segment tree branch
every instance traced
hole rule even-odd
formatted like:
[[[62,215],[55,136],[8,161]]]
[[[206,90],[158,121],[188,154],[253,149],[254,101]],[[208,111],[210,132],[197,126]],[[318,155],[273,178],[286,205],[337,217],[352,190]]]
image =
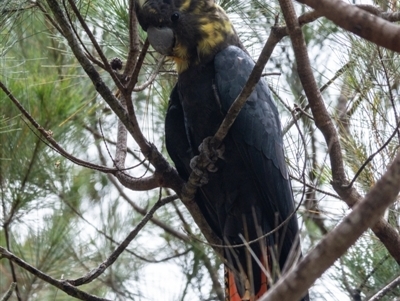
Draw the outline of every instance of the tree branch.
[[[123,85],[112,69],[108,61],[103,52],[96,39],[83,18],[73,0],[68,0],[68,2],[83,28],[93,45],[101,59],[102,63],[104,66],[107,72],[109,73],[117,87],[121,90],[125,88],[124,87]]]
[[[321,93],[320,93],[312,71],[304,38],[292,2],[288,0],[279,0],[293,46],[294,51],[297,64],[297,71],[306,95],[308,99],[312,113],[314,117],[316,126],[320,130],[324,137],[328,148],[333,180],[332,185],[335,190],[342,199],[351,207],[352,207],[363,198],[354,187],[347,187],[348,181],[345,173],[341,147],[338,134],[330,116],[325,106]],[[372,230],[385,246],[396,261],[400,264],[400,237],[396,230],[382,218],[374,225],[372,225]]]
[[[400,123],[398,123],[394,131],[390,137],[387,140],[380,148],[370,155],[369,156],[358,170],[348,185],[346,185],[346,188],[350,188],[355,182],[359,176],[368,164],[372,161],[374,157],[387,147],[387,146],[396,135],[399,131],[400,125]]]
[[[6,292],[0,300],[1,301],[8,301],[11,296],[13,291],[15,290],[13,289],[16,289],[17,284],[16,282],[12,282],[10,286]]]
[[[6,95],[14,104],[19,110],[22,114],[29,122],[33,126],[37,129],[40,133],[49,143],[52,148],[61,155],[77,165],[96,170],[106,173],[115,173],[117,170],[114,168],[110,168],[103,166],[98,165],[82,160],[70,154],[56,142],[52,136],[52,132],[49,130],[45,130],[29,113],[22,105],[19,101],[5,85],[0,81],[0,89],[3,90]],[[42,138],[39,136],[40,140]],[[45,141],[42,139],[43,143]]]
[[[156,180],[158,181],[157,186],[169,187],[176,191],[180,191],[183,184],[177,173],[169,164],[166,160],[153,144],[149,143],[141,131],[136,118],[132,119],[131,117],[102,79],[90,61],[83,52],[64,14],[57,1],[53,0],[46,0],[53,13],[55,18],[61,29],[64,36],[67,41],[69,46],[86,73],[92,81],[95,88],[121,121],[124,125],[130,134],[135,140],[139,146],[141,151],[144,155],[156,169],[159,175]]]
[[[158,200],[155,204],[143,218],[135,228],[136,229],[132,230],[122,243],[117,247],[107,259],[96,268],[91,271],[84,276],[75,280],[67,280],[67,282],[74,286],[78,286],[89,283],[101,275],[109,266],[113,264],[122,253],[126,249],[129,244],[137,235],[140,231],[153,216],[156,210],[162,206],[176,199],[178,197],[175,195],[168,197]]]
[[[391,23],[364,10],[340,0],[296,0],[299,2],[308,5],[327,18],[332,21],[337,25],[353,33],[378,45],[397,52],[400,52],[400,26]]]
[[[336,228],[326,235],[323,240],[296,265],[294,269],[279,280],[277,284],[270,289],[259,301],[284,301],[299,300],[313,283],[319,277],[334,263],[336,259],[343,255],[348,248],[353,245],[366,229],[372,226],[377,222],[384,212],[396,199],[400,190],[400,151],[394,160],[382,177],[365,197],[363,201],[359,202],[353,209]]]
[[[111,301],[111,300],[98,297],[87,293],[71,285],[65,280],[58,280],[46,274],[32,266],[27,263],[7,250],[0,246],[0,253],[1,257],[8,259],[27,271],[41,279],[63,291],[69,295],[78,299],[88,301]]]
[[[367,301],[376,301],[380,300],[388,293],[397,287],[400,286],[400,276],[399,276],[396,278],[388,284],[373,296]]]

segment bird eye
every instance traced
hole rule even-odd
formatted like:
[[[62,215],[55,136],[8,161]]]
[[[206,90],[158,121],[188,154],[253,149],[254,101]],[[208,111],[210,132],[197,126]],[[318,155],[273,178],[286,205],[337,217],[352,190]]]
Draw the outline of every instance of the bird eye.
[[[172,22],[175,22],[179,20],[180,16],[178,12],[174,12],[171,16],[171,18],[170,16]]]

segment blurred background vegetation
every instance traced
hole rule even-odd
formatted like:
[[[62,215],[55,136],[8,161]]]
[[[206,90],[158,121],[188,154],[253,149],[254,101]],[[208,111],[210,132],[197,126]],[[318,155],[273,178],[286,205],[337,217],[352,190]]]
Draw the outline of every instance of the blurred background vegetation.
[[[50,147],[23,117],[5,94],[0,91],[0,245],[42,271],[58,279],[73,279],[81,276],[99,265],[140,221],[145,211],[158,199],[160,191],[135,192],[122,187],[112,176],[74,165]],[[33,117],[70,153],[89,162],[111,166],[115,147],[117,119],[97,93],[63,38],[45,17],[47,9],[44,1],[2,0],[0,6],[0,79]],[[398,55],[344,32],[328,21],[322,18],[303,27],[315,76],[320,86],[327,85],[323,92],[325,103],[338,125],[348,176],[351,180],[369,156],[382,148],[358,177],[355,184],[361,194],[365,194],[385,170],[399,147],[400,133],[387,143],[397,126],[400,112],[400,60]],[[202,237],[185,208],[178,200],[161,208],[117,261],[97,280],[83,287],[86,292],[116,300],[217,300],[215,278],[223,286],[223,274],[221,262],[209,246],[189,237]],[[290,41],[288,36],[279,43],[266,67],[266,76],[279,108],[285,133],[285,146],[296,202],[301,204],[298,214],[301,227],[304,254],[311,248],[345,216],[349,209],[335,194],[330,184],[330,167],[326,146],[312,119],[303,115],[294,126],[292,112],[297,106],[306,110],[307,101],[298,78]],[[400,274],[400,268],[373,234],[369,230],[358,241],[310,290],[312,300],[366,300]],[[77,1],[77,5],[107,57],[126,60],[129,33],[128,22],[128,0]],[[277,1],[221,0],[220,4],[228,13],[251,55],[256,58],[273,25],[283,25]],[[173,64],[166,62],[151,87],[133,95],[135,110],[144,135],[165,154],[163,135],[163,121],[170,91],[176,79]],[[5,259],[0,259],[0,299],[14,281],[19,285],[10,300],[68,300],[72,298]],[[129,142],[129,166],[136,166],[129,173],[137,178],[152,173],[152,168],[145,163],[137,165],[145,159],[132,138]],[[150,49],[138,82],[145,82],[157,64],[158,55]],[[385,218],[400,232],[400,205],[398,201],[387,212]],[[72,15],[70,19],[88,50],[95,55],[92,44]],[[373,4],[386,9],[399,10],[397,2],[383,0]],[[382,300],[399,300],[400,287],[386,295]],[[111,89],[115,88],[108,74],[99,70]],[[298,14],[305,13],[304,7],[298,6]],[[171,191],[163,190],[162,195],[170,195]],[[354,3],[370,4],[367,0]]]

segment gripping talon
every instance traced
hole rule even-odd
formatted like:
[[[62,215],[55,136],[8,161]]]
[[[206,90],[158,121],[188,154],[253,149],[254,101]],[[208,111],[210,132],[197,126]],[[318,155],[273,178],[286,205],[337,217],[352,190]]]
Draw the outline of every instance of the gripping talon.
[[[208,175],[208,170],[203,171],[203,170],[198,167],[199,160],[199,156],[196,156],[192,158],[190,162],[190,166],[193,172],[199,177],[200,177],[199,183],[195,184],[199,187],[200,187],[208,183],[209,178]]]
[[[217,149],[214,148],[212,144],[212,137],[207,137],[200,145],[198,149],[200,153],[204,154],[206,159],[205,166],[200,167],[200,156],[196,156],[191,159],[190,163],[190,167],[195,174],[200,178],[198,185],[200,187],[208,183],[209,179],[208,173],[210,172],[214,173],[218,171],[218,168],[215,163],[219,158],[223,158],[222,156],[225,149],[223,145]]]
[[[190,167],[195,174],[201,177],[204,173],[198,166],[199,164],[198,165],[199,160],[199,156],[197,156],[193,157],[190,161]]]

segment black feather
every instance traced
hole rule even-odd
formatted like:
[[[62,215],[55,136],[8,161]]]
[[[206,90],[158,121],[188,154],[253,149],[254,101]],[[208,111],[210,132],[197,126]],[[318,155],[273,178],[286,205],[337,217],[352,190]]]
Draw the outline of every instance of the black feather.
[[[264,80],[260,80],[229,132],[224,142],[225,149],[224,158],[217,161],[218,171],[210,174],[209,183],[202,187],[196,195],[196,199],[206,219],[216,234],[230,245],[242,244],[239,233],[249,240],[255,240],[258,236],[257,226],[263,234],[269,232],[286,219],[294,210],[294,205],[291,188],[284,159],[281,127],[277,110],[274,104],[267,85]],[[166,129],[167,149],[181,176],[186,180],[190,172],[189,162],[191,158],[198,153],[198,147],[205,138],[214,135],[229,108],[244,86],[254,65],[252,59],[238,47],[230,46],[218,53],[213,61],[207,64],[194,66],[179,75],[178,82],[171,96],[171,102],[166,121]],[[278,260],[282,270],[291,248],[295,243],[298,230],[295,214],[286,226],[276,234],[264,239],[264,243],[278,252],[274,255]],[[238,270],[241,266],[247,273],[246,252],[245,248],[232,248],[241,264],[233,260],[232,265]],[[255,292],[260,286],[261,270],[253,260],[252,267]],[[261,255],[260,243],[253,243],[252,247],[257,256]],[[227,250],[227,258],[232,258],[231,250]]]

